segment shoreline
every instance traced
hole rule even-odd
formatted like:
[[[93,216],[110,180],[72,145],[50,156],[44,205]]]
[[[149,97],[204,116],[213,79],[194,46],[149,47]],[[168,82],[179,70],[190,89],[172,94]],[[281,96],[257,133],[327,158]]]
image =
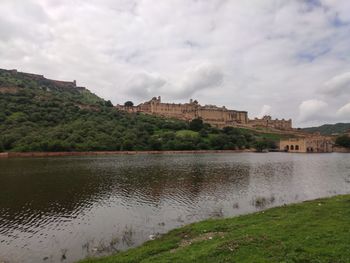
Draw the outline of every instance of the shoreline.
[[[129,155],[152,154],[195,154],[218,153],[235,153],[252,152],[256,152],[251,149],[246,149],[244,150],[183,150],[175,151],[177,150],[155,151],[100,151],[78,152],[8,152],[0,153],[0,158],[12,158],[35,157],[55,157],[76,156],[92,156],[115,155]]]
[[[302,259],[306,262],[311,262],[316,259],[320,262],[346,262],[350,255],[349,244],[350,239],[346,229],[350,215],[349,210],[350,194],[345,194],[311,200],[270,208],[247,214],[228,218],[209,219],[185,225],[170,231],[138,246],[124,251],[113,253],[109,256],[91,257],[78,261],[77,263],[142,262],[154,262],[248,262],[280,262],[284,261],[293,262],[297,259]],[[289,234],[292,229],[293,235]]]
[[[75,151],[69,152],[0,152],[0,159],[19,158],[26,158],[49,157],[56,157],[79,156],[100,156],[134,155],[157,155],[188,154],[203,154],[238,153],[262,153],[252,149],[246,149],[242,150],[166,150],[154,151],[156,150],[148,151],[97,151],[79,152]],[[329,153],[350,153],[350,148],[345,150],[336,150]],[[284,153],[284,151],[278,150],[268,151],[271,152],[277,152]],[[299,154],[307,154],[305,153],[296,153]]]

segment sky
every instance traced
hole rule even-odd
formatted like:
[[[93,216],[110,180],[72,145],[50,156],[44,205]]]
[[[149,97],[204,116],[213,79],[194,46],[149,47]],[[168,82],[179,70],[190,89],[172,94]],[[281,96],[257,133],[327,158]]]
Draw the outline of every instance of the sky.
[[[188,102],[190,98],[197,99],[201,105],[214,104],[232,109],[248,111],[249,118],[260,117],[267,114],[275,118],[293,118],[293,127],[305,127],[327,123],[350,122],[350,0],[248,0],[168,0],[164,1],[144,0],[0,0],[0,68],[12,69],[44,75],[48,78],[63,80],[77,80],[78,86],[84,86],[98,95],[116,104],[131,100],[136,104],[150,99],[155,96],[162,96],[163,102]]]

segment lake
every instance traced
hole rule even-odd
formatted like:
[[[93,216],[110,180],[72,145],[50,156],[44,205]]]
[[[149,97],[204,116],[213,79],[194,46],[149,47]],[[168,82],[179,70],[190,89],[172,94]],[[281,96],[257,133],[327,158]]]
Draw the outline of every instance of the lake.
[[[169,230],[189,223],[209,218],[229,217],[261,210],[270,207],[312,199],[340,194],[350,193],[350,154],[332,153],[328,154],[252,153],[222,153],[218,154],[188,154],[138,155],[85,157],[34,158],[0,159],[0,262],[73,262],[88,256],[104,255],[138,245],[145,241]]]

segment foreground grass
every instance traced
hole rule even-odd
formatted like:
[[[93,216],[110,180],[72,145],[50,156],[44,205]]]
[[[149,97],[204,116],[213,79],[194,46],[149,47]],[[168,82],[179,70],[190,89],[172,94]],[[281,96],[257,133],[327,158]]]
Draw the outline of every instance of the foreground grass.
[[[209,220],[189,225],[172,231],[156,240],[147,242],[142,246],[108,257],[97,259],[88,259],[80,262],[89,263],[138,262],[350,262],[350,195],[345,195],[305,202],[271,209],[261,212],[227,219]]]

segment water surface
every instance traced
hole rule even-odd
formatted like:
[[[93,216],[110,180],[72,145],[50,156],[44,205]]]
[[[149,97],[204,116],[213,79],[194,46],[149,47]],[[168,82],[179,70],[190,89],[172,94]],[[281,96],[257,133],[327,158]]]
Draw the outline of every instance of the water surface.
[[[87,256],[103,255],[138,245],[149,239],[149,235],[155,235],[188,223],[214,217],[226,217],[255,211],[278,205],[340,194],[350,193],[350,154],[306,154],[272,153],[265,154],[249,153],[221,154],[138,155],[126,156],[37,158],[0,159],[0,261],[11,262],[73,262]]]

